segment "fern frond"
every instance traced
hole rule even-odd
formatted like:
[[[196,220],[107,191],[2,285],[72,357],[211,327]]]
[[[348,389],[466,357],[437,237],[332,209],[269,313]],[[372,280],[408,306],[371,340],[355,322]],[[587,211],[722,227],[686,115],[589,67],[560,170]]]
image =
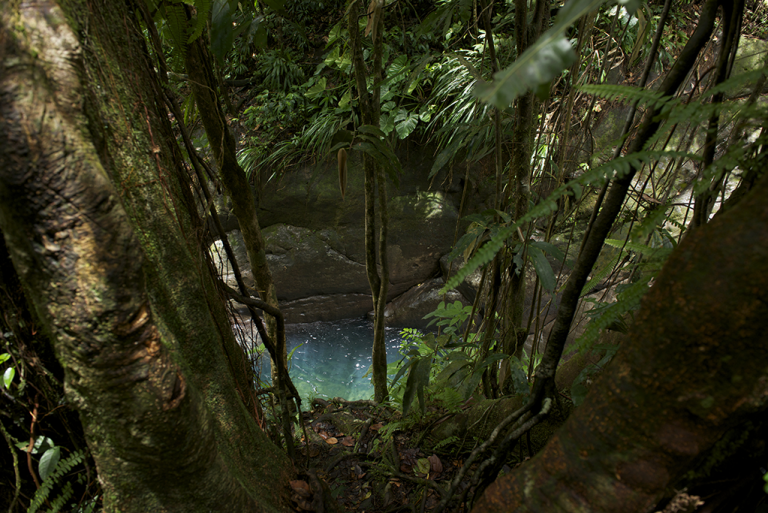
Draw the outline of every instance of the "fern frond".
[[[591,169],[572,181],[558,188],[514,223],[500,228],[497,233],[484,245],[477,252],[455,275],[451,277],[441,291],[443,293],[456,287],[470,274],[477,268],[490,262],[517,228],[525,223],[548,215],[557,209],[557,201],[560,197],[571,194],[580,195],[584,187],[602,182],[607,179],[611,179],[623,177],[633,168],[640,168],[643,163],[648,163],[663,157],[684,157],[697,160],[701,158],[688,152],[656,150],[648,150],[623,156]]]
[[[673,100],[673,97],[663,95],[663,93],[633,86],[624,85],[602,84],[587,84],[577,86],[577,89],[588,94],[594,95],[607,100],[618,100],[628,103],[637,101],[640,105],[646,105],[651,108],[660,108],[669,102]]]
[[[181,4],[163,2],[160,6],[166,22],[166,28],[173,42],[172,50],[182,61],[186,54],[188,25],[187,17],[184,6]]]
[[[197,17],[195,25],[187,41],[187,44],[191,43],[199,37],[205,27],[208,20],[208,16],[211,10],[212,4],[212,0],[194,0],[194,5],[197,13]]]
[[[602,268],[592,275],[592,277],[584,286],[580,294],[581,297],[586,294],[599,283],[608,276],[613,268],[614,268],[621,258],[621,254],[618,254],[602,267]]]
[[[436,452],[442,448],[451,444],[456,444],[459,440],[458,436],[453,435],[446,438],[435,444],[431,449]]]
[[[59,461],[51,474],[42,482],[40,487],[36,492],[31,502],[28,513],[35,513],[46,500],[53,489],[65,475],[69,473],[74,467],[82,463],[85,459],[85,453],[83,450],[74,452],[67,457]],[[71,484],[67,482],[62,489],[62,496],[66,495],[68,488],[70,496],[63,500],[62,504],[68,500],[72,493]],[[59,510],[54,508],[54,512]]]
[[[584,332],[576,341],[574,347],[574,351],[582,352],[590,348],[597,339],[602,331],[618,320],[627,313],[635,310],[639,307],[641,299],[649,289],[648,284],[652,276],[648,275],[643,279],[631,285],[622,291],[617,297],[617,301],[600,308],[600,313],[593,318],[588,324]]]

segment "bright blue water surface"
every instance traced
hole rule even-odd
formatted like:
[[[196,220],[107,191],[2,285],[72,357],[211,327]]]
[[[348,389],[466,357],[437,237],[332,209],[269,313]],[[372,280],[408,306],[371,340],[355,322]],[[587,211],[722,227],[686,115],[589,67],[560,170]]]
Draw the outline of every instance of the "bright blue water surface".
[[[364,319],[349,319],[340,321],[307,323],[286,326],[286,335],[289,355],[295,349],[289,363],[290,375],[303,401],[307,404],[315,397],[326,398],[341,397],[348,400],[371,399],[373,395],[373,388],[370,381],[370,375],[363,377],[370,368],[373,336],[373,323]],[[398,354],[401,338],[399,328],[386,328],[387,359],[389,363],[397,361],[402,357]],[[269,357],[263,357],[262,380],[269,379]]]

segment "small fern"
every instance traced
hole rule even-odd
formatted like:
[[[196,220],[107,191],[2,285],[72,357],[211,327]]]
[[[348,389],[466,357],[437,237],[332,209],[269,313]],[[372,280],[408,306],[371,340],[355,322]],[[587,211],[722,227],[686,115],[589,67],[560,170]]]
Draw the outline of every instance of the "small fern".
[[[51,474],[42,482],[40,488],[36,491],[27,513],[35,513],[48,498],[54,488],[61,480],[66,475],[75,467],[85,461],[85,453],[83,450],[74,452],[67,457],[59,461]],[[73,493],[71,483],[67,482],[62,487],[61,494],[51,503],[51,511],[58,512],[61,508],[71,497]]]
[[[453,435],[446,438],[435,444],[431,449],[436,452],[442,448],[451,444],[456,444],[459,440],[458,436]]]
[[[599,304],[589,313],[594,315],[593,319],[589,322],[584,332],[576,341],[574,350],[580,352],[590,349],[599,336],[601,332],[613,324],[621,320],[624,315],[638,309],[640,305],[640,301],[649,288],[649,282],[652,276],[649,275],[637,282],[630,285],[617,295],[617,301],[609,304]]]
[[[589,94],[591,94],[607,100],[617,100],[627,102],[637,102],[641,105],[646,105],[650,108],[660,108],[672,100],[673,98],[662,93],[641,88],[635,86],[604,84],[589,84],[577,86],[577,89]]]
[[[585,187],[602,183],[606,180],[623,177],[633,169],[639,169],[642,165],[665,157],[670,158],[687,158],[695,160],[701,160],[698,156],[687,152],[658,150],[646,150],[617,158],[588,170],[577,178],[559,187],[513,224],[501,227],[495,235],[460,269],[449,280],[440,292],[443,293],[456,287],[471,273],[476,269],[490,262],[503,246],[508,238],[514,234],[518,227],[528,222],[548,215],[558,209],[557,200],[563,196],[570,195],[580,197]]]

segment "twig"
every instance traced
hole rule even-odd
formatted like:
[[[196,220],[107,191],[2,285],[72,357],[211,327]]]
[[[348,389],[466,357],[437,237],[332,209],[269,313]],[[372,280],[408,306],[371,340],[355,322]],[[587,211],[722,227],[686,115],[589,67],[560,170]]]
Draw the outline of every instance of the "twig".
[[[31,413],[32,421],[30,427],[30,440],[29,444],[27,448],[27,461],[28,469],[32,477],[37,489],[39,490],[41,485],[37,476],[33,468],[31,456],[35,443],[34,432],[34,428],[36,424],[37,420],[38,408],[39,407],[38,398],[36,397],[33,411]]]
[[[4,437],[7,442],[13,458],[13,463],[15,478],[15,486],[14,497],[8,508],[8,513],[12,513],[14,507],[19,497],[21,482],[19,468],[19,459],[10,435],[5,428],[4,424],[0,421],[0,431],[2,431]]]
[[[382,466],[384,467],[383,472],[397,478],[409,481],[421,485],[427,486],[436,490],[443,498],[449,492],[442,486],[435,481],[428,479],[414,477],[401,472],[381,463],[367,462],[360,462],[357,464],[363,467],[379,467],[380,471]]]
[[[496,440],[501,432],[512,422],[522,420],[529,412],[535,404],[534,400],[530,402],[507,417],[495,428],[488,439],[479,447],[474,450],[464,464],[459,470],[453,480],[447,495],[443,499],[434,512],[438,513],[444,511],[448,504],[451,498],[455,493],[466,474],[469,468],[479,455],[486,451],[491,444]]]

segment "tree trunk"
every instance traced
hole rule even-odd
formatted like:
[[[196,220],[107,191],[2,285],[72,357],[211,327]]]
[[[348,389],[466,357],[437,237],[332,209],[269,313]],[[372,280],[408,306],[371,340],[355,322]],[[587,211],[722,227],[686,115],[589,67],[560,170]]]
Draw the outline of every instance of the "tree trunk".
[[[693,231],[674,252],[644,299],[628,340],[623,344],[612,363],[594,385],[582,406],[576,410],[538,456],[515,472],[494,482],[473,511],[542,511],[644,512],[656,504],[666,489],[676,483],[696,457],[713,445],[726,430],[766,409],[766,388],[768,307],[768,177],[764,177],[738,206]]]
[[[363,156],[365,182],[365,242],[366,268],[373,301],[374,313],[374,336],[372,352],[372,380],[374,387],[374,399],[378,402],[382,402],[388,398],[385,329],[385,310],[389,281],[389,271],[387,257],[387,239],[388,219],[386,181],[383,171],[370,155]],[[367,74],[363,56],[361,38],[358,25],[359,13],[359,0],[351,0],[348,18],[351,46],[362,121],[363,124],[379,127],[380,122],[380,85],[374,85],[372,94],[367,90]],[[382,77],[383,29],[383,3],[373,2],[374,10],[368,13],[371,18],[373,45],[373,76],[374,84],[380,84]],[[376,198],[378,194],[379,204],[379,262],[381,269],[377,268],[375,231],[376,217]]]
[[[4,72],[0,79],[0,227],[23,285],[64,366],[67,395],[79,411],[104,492],[105,511],[214,511],[287,511],[287,481],[291,472],[287,458],[259,429],[246,408],[251,384],[209,267],[200,250],[201,221],[194,210],[181,159],[138,23],[126,2],[63,2],[61,7],[42,1],[22,4],[15,13],[4,3],[0,25],[0,56]]]
[[[216,160],[222,182],[232,202],[233,213],[238,220],[254,278],[261,298],[269,305],[275,308],[279,308],[276,290],[266,258],[265,245],[260,229],[255,202],[245,172],[237,161],[235,141],[230,131],[216,94],[217,83],[212,66],[212,58],[207,49],[205,39],[202,35],[188,46],[185,56],[185,63],[189,78],[189,82],[207,135],[210,146]],[[268,333],[284,363],[287,359],[285,337],[278,337],[277,322],[274,317],[265,313]],[[272,375],[273,383],[278,384],[277,368],[280,362],[272,362]]]

